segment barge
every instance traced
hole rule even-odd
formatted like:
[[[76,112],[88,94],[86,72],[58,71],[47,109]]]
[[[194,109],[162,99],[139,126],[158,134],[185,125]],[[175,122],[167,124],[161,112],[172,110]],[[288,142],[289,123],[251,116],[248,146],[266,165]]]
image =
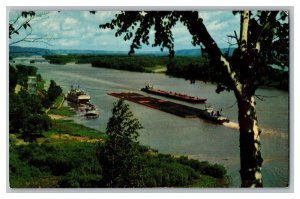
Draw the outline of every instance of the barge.
[[[214,111],[211,107],[204,109],[204,110],[184,105],[165,100],[155,98],[147,96],[142,95],[137,93],[125,93],[121,92],[121,93],[112,92],[107,94],[121,99],[130,101],[155,109],[172,114],[182,117],[187,118],[200,118],[221,124],[225,122],[229,122],[229,121],[228,117],[222,116],[220,112],[221,111]]]
[[[166,91],[154,88],[151,86],[148,85],[143,88],[140,90],[149,93],[158,95],[166,97],[171,98],[178,100],[184,101],[192,103],[206,103],[204,102],[208,99],[205,98],[202,98],[191,96],[184,94],[168,91]]]

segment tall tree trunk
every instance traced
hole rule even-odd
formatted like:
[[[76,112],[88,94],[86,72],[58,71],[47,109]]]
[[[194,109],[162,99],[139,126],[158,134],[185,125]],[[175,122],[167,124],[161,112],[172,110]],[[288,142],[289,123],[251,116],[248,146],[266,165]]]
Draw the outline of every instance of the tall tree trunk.
[[[240,42],[241,40],[240,45],[241,51],[243,52],[247,51],[248,37],[248,29],[249,25],[250,13],[249,11],[243,11],[241,14],[241,18],[240,35]]]
[[[219,48],[216,43],[210,35],[202,21],[203,20],[198,20],[196,25],[198,33],[197,34],[199,38],[202,38],[201,43],[206,47],[207,51],[213,59],[220,61],[228,76],[229,81],[229,85],[234,92],[238,103],[239,114],[240,138],[240,161],[241,167],[240,171],[241,179],[241,187],[263,187],[262,181],[261,168],[263,160],[261,156],[260,147],[260,135],[261,131],[258,126],[255,103],[253,82],[247,81],[241,82],[242,77],[233,70],[230,62],[227,58],[223,56]],[[240,47],[239,48],[244,55],[247,55],[248,47],[249,22],[250,12],[248,11],[241,11]],[[250,68],[250,65],[243,63],[249,56],[240,56],[240,67],[246,67]],[[196,34],[192,28],[190,31],[191,35]]]
[[[262,180],[261,168],[263,160],[261,156],[260,145],[260,135],[261,131],[258,125],[257,119],[256,112],[255,100],[253,95],[241,95],[237,97],[238,103],[238,107],[239,111],[238,115],[240,130],[240,161],[241,167],[240,172],[242,184],[240,185],[243,187],[263,187]]]

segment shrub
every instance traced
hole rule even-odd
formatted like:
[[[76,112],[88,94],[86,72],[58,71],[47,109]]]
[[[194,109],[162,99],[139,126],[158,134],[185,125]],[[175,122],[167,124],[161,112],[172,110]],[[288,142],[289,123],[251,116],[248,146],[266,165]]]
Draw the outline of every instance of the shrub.
[[[98,163],[95,153],[96,145],[89,143],[78,143],[53,144],[45,144],[39,145],[35,143],[31,143],[27,145],[21,145],[14,148],[10,148],[10,182],[15,187],[27,187],[29,181],[32,187],[44,186],[38,183],[44,182],[36,179],[42,179],[42,177],[46,176],[54,182],[52,184],[56,183],[55,187],[99,187],[99,183],[102,177],[102,171],[101,167]],[[52,179],[50,176],[57,176],[58,178]]]

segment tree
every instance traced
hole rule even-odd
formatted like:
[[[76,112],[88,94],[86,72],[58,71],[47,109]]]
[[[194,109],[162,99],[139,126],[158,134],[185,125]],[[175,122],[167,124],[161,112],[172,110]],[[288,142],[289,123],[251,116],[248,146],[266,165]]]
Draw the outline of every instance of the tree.
[[[53,102],[60,94],[61,96],[62,91],[61,87],[57,85],[55,81],[53,80],[51,80],[50,83],[50,85],[48,89],[48,97],[51,102]]]
[[[34,114],[30,114],[25,118],[25,122],[23,128],[22,135],[25,141],[26,140],[34,140],[38,134],[40,136],[43,131],[48,131],[52,124],[49,116],[45,114],[41,114],[33,113]]]
[[[124,35],[124,40],[132,40],[129,55],[133,54],[135,50],[139,48],[144,44],[149,45],[149,38],[150,28],[154,26],[155,34],[155,39],[152,46],[160,46],[162,51],[165,48],[169,49],[169,55],[171,59],[174,55],[174,40],[172,32],[172,28],[179,21],[185,25],[192,36],[192,43],[194,46],[199,45],[203,45],[210,57],[215,63],[218,70],[222,72],[223,78],[219,79],[217,90],[219,92],[226,89],[234,91],[238,106],[238,115],[240,131],[240,154],[241,168],[240,172],[241,178],[241,187],[263,187],[261,169],[263,161],[260,150],[260,138],[261,130],[258,125],[258,121],[256,113],[255,91],[258,87],[266,82],[266,76],[273,72],[272,63],[283,67],[288,66],[289,48],[289,26],[287,20],[287,12],[281,11],[258,11],[254,12],[246,11],[233,12],[233,14],[240,14],[240,35],[229,36],[236,39],[238,47],[231,58],[223,55],[220,49],[208,31],[197,11],[121,11],[111,22],[98,26],[101,28],[116,29],[115,35],[116,37]]]
[[[12,90],[9,94],[9,132],[12,133],[18,133],[22,131],[23,127],[25,124],[25,120],[28,115],[29,115],[29,111],[20,95],[15,94]]]
[[[103,182],[104,186],[109,187],[141,187],[141,166],[139,161],[139,157],[138,144],[137,139],[139,135],[138,130],[142,128],[142,127],[138,120],[132,116],[134,115],[130,110],[128,104],[124,104],[124,100],[119,100],[114,106],[112,110],[112,116],[107,124],[106,133],[108,137],[104,145],[99,145],[97,150],[98,158],[102,167],[103,173]]]
[[[10,133],[21,133],[24,138],[25,139],[29,138],[33,138],[36,134],[41,134],[42,131],[48,131],[51,125],[51,119],[46,114],[42,114],[42,106],[40,98],[38,96],[30,94],[26,90],[22,90],[17,94],[10,92],[9,95],[9,129]]]
[[[14,67],[11,65],[9,65],[9,90],[10,92],[14,92],[16,86],[18,82],[18,72],[15,67]]]
[[[28,86],[27,84],[28,80],[28,76],[35,76],[37,73],[37,68],[33,66],[28,66],[20,64],[19,64],[17,65],[16,66],[17,72],[15,73],[16,72],[12,70],[9,72],[12,72],[11,75],[15,75],[17,76],[13,78],[17,78],[17,83],[21,85],[22,86],[26,87]],[[12,69],[13,69],[13,66],[9,68]]]

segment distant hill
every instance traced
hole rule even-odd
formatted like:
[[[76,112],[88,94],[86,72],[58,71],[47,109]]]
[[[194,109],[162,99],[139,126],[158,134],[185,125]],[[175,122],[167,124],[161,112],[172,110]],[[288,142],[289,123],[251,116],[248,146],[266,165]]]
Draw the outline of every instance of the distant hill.
[[[114,51],[94,50],[57,50],[41,48],[25,47],[15,46],[11,46],[10,45],[9,50],[10,55],[20,55],[24,56],[37,55],[53,55],[72,54],[91,55],[95,55],[99,54],[103,55],[108,54],[127,54],[127,52],[123,51]]]
[[[47,49],[41,48],[22,47],[18,46],[11,46],[10,45],[9,50],[10,55],[27,56],[34,55],[47,55],[51,54],[51,51]]]
[[[129,51],[117,51],[95,50],[57,50],[41,48],[25,47],[15,46],[11,46],[10,45],[9,50],[10,55],[20,56],[43,55],[57,55],[70,54],[91,55],[127,55]],[[201,49],[183,49],[181,50],[176,50],[175,52],[175,56],[191,56],[195,57],[197,56],[201,56]],[[139,51],[135,54],[140,55],[150,55],[161,56],[165,56],[168,54],[167,51],[162,52],[158,51]],[[227,48],[223,48],[220,50],[224,53],[228,50]],[[234,48],[231,48],[229,54],[231,56],[233,52]]]
[[[201,56],[202,54],[201,49],[181,49],[183,50],[179,50],[175,51],[175,55],[180,56],[193,56],[193,57],[197,56]],[[221,48],[221,51],[224,55],[228,50],[228,48]],[[232,56],[234,49],[235,48],[230,48],[229,51],[229,56]]]
[[[10,45],[9,50],[10,55],[30,56],[33,55],[58,55],[71,54],[90,55],[127,55],[129,51],[116,51],[96,50],[75,50],[55,49],[46,49],[42,48],[26,47],[15,46],[11,46]],[[148,51],[144,52],[139,52],[136,54],[149,54],[154,55],[152,54],[162,55],[162,52]]]
[[[176,55],[181,56],[200,56],[201,54],[201,49],[183,49],[181,50],[176,50],[175,53],[175,57]]]

